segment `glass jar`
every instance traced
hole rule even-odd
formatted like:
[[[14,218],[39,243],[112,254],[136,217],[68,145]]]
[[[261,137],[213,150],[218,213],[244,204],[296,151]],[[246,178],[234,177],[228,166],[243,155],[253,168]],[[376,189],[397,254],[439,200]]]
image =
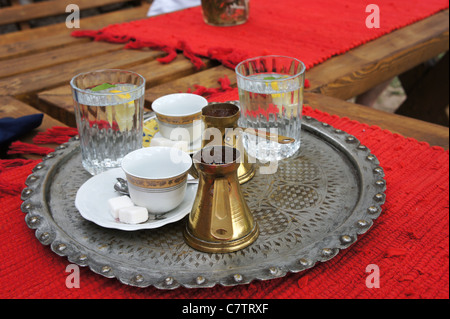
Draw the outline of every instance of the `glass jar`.
[[[230,26],[242,24],[246,22],[248,18],[249,12],[249,0],[201,0],[202,6],[203,18],[206,23],[213,26]]]

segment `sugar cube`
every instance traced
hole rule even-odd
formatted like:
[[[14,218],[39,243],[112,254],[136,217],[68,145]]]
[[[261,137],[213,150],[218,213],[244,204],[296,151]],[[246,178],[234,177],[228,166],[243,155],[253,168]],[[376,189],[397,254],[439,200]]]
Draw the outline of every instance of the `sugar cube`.
[[[131,224],[138,224],[147,221],[148,217],[148,210],[144,207],[136,206],[132,206],[134,207],[127,207],[119,209],[119,221],[124,223]]]
[[[109,209],[112,215],[115,219],[119,219],[119,210],[123,208],[135,206],[130,197],[129,197],[125,195],[123,196],[111,198],[108,201]]]

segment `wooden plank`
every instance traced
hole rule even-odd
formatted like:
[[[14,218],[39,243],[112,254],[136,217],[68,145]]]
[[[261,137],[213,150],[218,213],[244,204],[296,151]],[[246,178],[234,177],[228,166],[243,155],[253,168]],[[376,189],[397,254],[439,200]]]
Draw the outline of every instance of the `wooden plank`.
[[[310,81],[311,91],[344,99],[348,99],[358,95],[396,75],[400,74],[429,59],[434,57],[443,52],[448,51],[449,45],[449,10],[445,10],[428,18],[379,38],[354,49],[345,54],[334,57],[315,67],[307,72],[307,77]]]
[[[27,72],[63,63],[87,58],[119,50],[123,48],[123,44],[112,44],[101,42],[90,42],[69,46],[71,47],[64,47],[45,52],[42,52],[12,59],[0,61],[0,78]]]
[[[18,25],[20,30],[26,30],[30,28],[30,26],[28,22],[21,22],[16,24]],[[22,4],[17,0],[10,0],[11,6],[21,6]]]
[[[75,2],[72,0],[58,0],[54,1],[48,1],[32,3],[26,5],[18,6],[4,7],[0,9],[0,25],[4,25],[19,22],[30,21],[28,20],[66,14],[66,7],[71,4],[76,4],[79,8],[81,10],[89,9],[117,3],[121,3],[128,2],[125,0],[78,0]]]
[[[37,94],[37,101],[34,103],[38,104],[39,109],[51,114],[54,117],[65,123],[66,125],[71,126],[75,126],[76,124],[73,106],[73,100],[70,85],[66,85],[57,87],[53,89],[47,90]]]
[[[146,100],[151,103],[152,102],[159,97],[168,94],[182,92],[187,92],[189,88],[193,92],[195,89],[195,84],[209,88],[220,87],[217,81],[226,75],[230,80],[232,86],[236,86],[236,77],[234,71],[221,65],[215,67],[184,77],[165,83],[155,86],[151,86],[146,92]]]
[[[375,125],[406,137],[414,138],[420,141],[428,142],[431,146],[439,146],[449,150],[449,128],[443,126],[411,118],[399,115],[393,114],[367,107],[351,103],[335,98],[313,93],[305,93],[305,104],[322,111],[342,117],[347,117],[353,120],[370,125]]]
[[[195,68],[191,61],[186,58],[181,54],[178,54],[177,58],[168,64],[162,64],[158,61],[154,61],[147,63],[145,63],[131,67],[130,70],[134,71],[144,76],[146,80],[147,87],[150,87],[158,85],[198,72]],[[202,58],[202,60],[205,64],[205,68],[209,68],[214,65],[214,62],[206,58]]]
[[[140,74],[146,78],[146,87],[151,88],[159,85],[163,83],[169,83],[174,80],[196,72],[194,65],[181,54],[176,59],[169,64],[165,65],[161,65],[158,61],[152,61],[127,68]],[[34,103],[38,104],[39,108],[59,119],[68,125],[73,126],[75,122],[71,89],[69,85],[65,85],[37,93],[37,101]],[[214,63],[204,58],[207,67],[209,67]],[[149,106],[150,102],[145,104]]]
[[[87,43],[91,41],[91,39],[85,38],[79,38],[71,37],[69,29],[64,29],[65,33],[48,36],[44,38],[37,37],[26,41],[22,41],[14,43],[8,43],[0,46],[0,60],[5,60],[24,56],[28,54],[33,54],[47,51],[51,49],[60,48],[68,45],[75,44]]]
[[[98,29],[114,23],[121,23],[145,18],[149,8],[150,4],[144,3],[141,6],[132,8],[125,8],[119,11],[115,11],[94,16],[83,18],[80,21],[80,29]],[[0,35],[0,44],[3,45],[10,43],[15,43],[32,40],[38,38],[44,38],[53,36],[61,33],[66,34],[73,30],[68,30],[64,22],[51,25],[15,32]]]
[[[161,56],[166,53],[155,51],[123,50],[116,51],[93,57],[61,64],[42,69],[7,77],[0,79],[0,95],[16,95],[29,93],[51,88],[60,85],[68,83],[73,76],[79,73],[97,69],[114,68],[129,68],[138,64],[147,62]]]
[[[73,30],[66,27],[65,23],[61,23],[54,25],[36,28],[28,30],[0,35],[0,60],[4,60],[23,56],[29,54],[33,54],[71,45],[91,42],[92,40],[88,38],[76,38],[69,35]],[[80,23],[81,29],[98,29],[111,24],[125,22],[145,18],[148,10],[148,5],[144,5],[136,8],[122,10],[81,19]]]

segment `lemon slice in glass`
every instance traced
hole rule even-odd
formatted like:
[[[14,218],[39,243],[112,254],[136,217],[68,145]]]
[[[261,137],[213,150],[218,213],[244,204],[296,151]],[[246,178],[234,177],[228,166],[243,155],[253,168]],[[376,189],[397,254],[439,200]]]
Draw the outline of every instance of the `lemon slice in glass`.
[[[273,104],[278,107],[280,114],[282,111],[282,109],[284,105],[288,105],[289,103],[289,95],[285,93],[272,93],[271,95]],[[273,80],[270,84],[272,90],[274,91],[278,91],[280,90],[278,81],[275,80],[279,79],[283,79],[289,77],[285,75],[282,75],[278,77],[269,76],[271,77],[265,77],[264,80]],[[266,83],[266,86],[269,86],[269,83]]]
[[[135,106],[134,101],[130,101],[131,97],[127,92],[123,94],[118,94],[113,98],[119,100],[116,102],[123,101],[129,101],[121,104],[111,105],[106,107],[107,118],[109,123],[112,125],[114,119],[117,123],[120,131],[124,131],[129,130],[133,127],[133,120],[135,112]],[[122,93],[122,91],[118,90],[111,90],[110,93]]]

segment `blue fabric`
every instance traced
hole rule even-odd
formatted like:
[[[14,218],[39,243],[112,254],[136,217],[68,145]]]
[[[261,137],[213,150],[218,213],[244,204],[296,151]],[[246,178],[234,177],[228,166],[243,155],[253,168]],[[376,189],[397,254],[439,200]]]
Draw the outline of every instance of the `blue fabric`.
[[[43,118],[43,114],[33,114],[17,118],[6,117],[4,118],[0,118],[0,147],[6,147],[10,143],[18,139],[25,134],[38,127],[41,125]]]

